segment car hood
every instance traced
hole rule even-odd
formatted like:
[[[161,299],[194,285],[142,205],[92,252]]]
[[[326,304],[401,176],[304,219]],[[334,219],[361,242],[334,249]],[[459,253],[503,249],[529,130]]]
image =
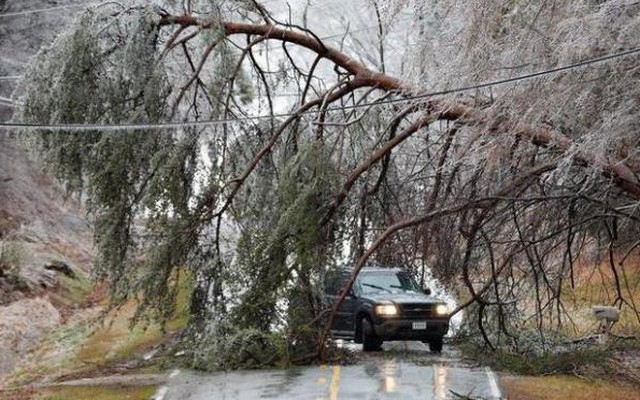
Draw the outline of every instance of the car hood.
[[[393,293],[381,292],[379,293],[371,294],[371,293],[362,295],[361,298],[369,299],[376,303],[390,301],[396,303],[407,304],[430,303],[441,303],[441,300],[432,296],[429,296],[423,293],[411,292],[397,292]]]

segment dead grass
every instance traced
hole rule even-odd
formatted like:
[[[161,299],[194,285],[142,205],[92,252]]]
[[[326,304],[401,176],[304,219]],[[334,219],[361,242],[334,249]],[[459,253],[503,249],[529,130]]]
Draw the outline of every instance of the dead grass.
[[[176,331],[186,327],[188,316],[188,300],[189,294],[188,279],[181,283],[181,289],[178,294],[176,310],[173,318],[166,323],[164,331],[158,323],[140,324],[132,327],[130,322],[136,311],[137,304],[133,299],[122,306],[109,312],[101,325],[80,348],[76,356],[82,363],[101,364],[126,359],[137,353],[142,352],[161,342],[168,332]]]
[[[570,376],[557,376],[523,377],[506,376],[501,378],[501,384],[506,393],[507,399],[512,400],[556,400],[579,399],[634,400],[640,400],[640,391],[636,388],[630,387],[608,382],[586,380]]]
[[[99,311],[101,306],[86,310],[86,318],[77,318],[50,334],[43,342],[41,346],[32,356],[33,361],[13,373],[9,380],[9,387],[20,387],[29,383],[43,381],[57,381],[69,378],[88,377],[112,372],[131,360],[140,360],[145,353],[172,336],[171,334],[186,327],[188,316],[189,281],[185,279],[178,294],[176,312],[173,318],[167,322],[164,332],[158,323],[140,324],[131,327],[131,319],[134,315],[137,304],[133,299],[117,309],[111,310],[105,315]],[[91,298],[88,305],[104,305],[104,298]],[[138,365],[135,361],[132,365]]]
[[[78,360],[84,363],[97,365],[120,360],[132,356],[136,353],[152,346],[162,340],[163,333],[157,323],[146,326],[141,325],[130,327],[130,320],[135,314],[136,306],[135,302],[130,301],[118,309],[111,311],[101,325],[87,340],[80,348],[77,354]]]
[[[576,269],[575,288],[566,287],[563,293],[563,302],[572,315],[574,333],[579,335],[593,333],[599,324],[592,318],[591,305],[614,305],[618,297],[618,290],[616,286],[613,271],[608,259],[598,263],[580,263]],[[613,260],[619,280],[621,297],[626,301],[622,305],[620,320],[614,325],[613,332],[622,335],[638,335],[640,331],[640,318],[635,310],[640,311],[640,256],[634,256],[626,259],[622,266],[619,259]]]
[[[118,400],[122,399],[137,400],[148,400],[155,392],[157,387],[151,386],[132,387],[112,386],[61,386],[57,387],[52,387],[36,389],[29,389],[7,392],[0,392],[0,399],[13,400],[61,400],[80,399],[103,400]]]

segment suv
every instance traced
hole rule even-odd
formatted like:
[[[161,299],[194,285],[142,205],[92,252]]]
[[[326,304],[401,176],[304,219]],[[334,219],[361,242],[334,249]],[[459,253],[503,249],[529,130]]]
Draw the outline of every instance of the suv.
[[[409,272],[403,269],[393,268],[365,267],[360,272],[351,290],[338,309],[332,325],[332,334],[334,338],[353,340],[357,343],[362,343],[364,351],[379,351],[383,341],[404,340],[418,340],[428,344],[431,352],[441,352],[443,345],[443,338],[449,327],[449,311],[446,303],[430,295],[430,290],[421,288]],[[348,269],[336,269],[328,272],[325,279],[325,294],[327,302],[331,305],[336,301],[349,279],[352,271]]]

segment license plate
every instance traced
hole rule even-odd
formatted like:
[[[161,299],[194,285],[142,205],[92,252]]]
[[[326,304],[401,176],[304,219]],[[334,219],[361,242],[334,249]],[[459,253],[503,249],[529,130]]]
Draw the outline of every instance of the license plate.
[[[413,322],[412,325],[412,329],[415,330],[426,330],[427,325],[426,321],[420,321],[416,322]]]

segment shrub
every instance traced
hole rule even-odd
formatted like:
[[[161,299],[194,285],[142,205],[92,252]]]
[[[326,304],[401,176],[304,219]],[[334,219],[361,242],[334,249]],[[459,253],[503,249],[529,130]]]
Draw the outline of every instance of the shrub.
[[[218,326],[214,328],[212,333],[205,335],[200,339],[193,341],[194,345],[191,358],[190,367],[207,371],[245,369],[257,369],[282,363],[285,358],[285,347],[283,337],[274,333],[269,334],[255,329],[239,329],[232,327],[227,322],[218,322]]]

